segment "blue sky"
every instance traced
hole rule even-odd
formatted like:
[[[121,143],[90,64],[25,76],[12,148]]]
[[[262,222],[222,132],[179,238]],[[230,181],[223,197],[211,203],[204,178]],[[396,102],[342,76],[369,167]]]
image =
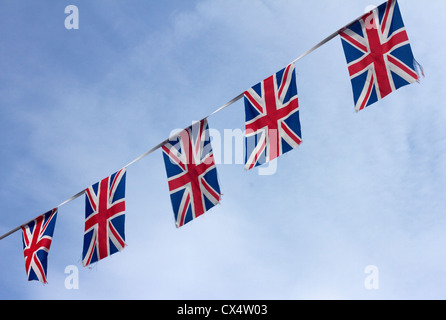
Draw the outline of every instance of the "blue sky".
[[[445,89],[443,32],[439,22],[446,6],[442,0],[429,1],[399,0],[400,7],[415,56],[427,74],[420,84],[408,85],[361,112],[355,114],[350,83],[340,38],[336,38],[296,63],[303,144],[278,159],[276,174],[262,177],[257,170],[246,172],[241,164],[221,164],[217,166],[223,198],[220,205],[181,229],[175,228],[162,156],[159,150],[128,168],[126,191],[126,238],[127,248],[89,268],[81,267],[84,214],[84,196],[60,208],[49,259],[47,285],[26,280],[20,231],[0,241],[0,299],[445,299],[446,235],[446,187],[446,112],[442,104]],[[360,16],[371,2],[352,0],[321,1],[213,0],[181,1],[42,1],[0,1],[0,90],[1,204],[1,234],[41,214],[112,173],[168,137],[172,130],[190,125],[281,68],[343,25]],[[209,127],[218,130],[244,128],[243,100],[209,118]],[[72,4],[79,8],[79,30],[64,29],[65,7]],[[364,285],[368,264],[379,268],[379,290],[367,290]],[[79,269],[79,289],[70,291],[64,286],[67,265]]]

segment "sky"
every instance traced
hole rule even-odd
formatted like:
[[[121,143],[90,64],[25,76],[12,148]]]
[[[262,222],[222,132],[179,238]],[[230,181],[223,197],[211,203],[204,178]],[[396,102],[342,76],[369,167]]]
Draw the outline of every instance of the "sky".
[[[82,250],[85,200],[83,196],[60,207],[48,262],[48,284],[27,281],[20,231],[0,241],[0,299],[281,299],[290,300],[323,299],[446,299],[446,232],[446,111],[442,103],[445,91],[444,36],[440,22],[446,6],[443,0],[422,1],[400,0],[399,4],[413,50],[426,75],[420,82],[402,88],[366,109],[355,113],[349,76],[340,39],[334,39],[296,63],[303,144],[278,159],[275,173],[266,175],[255,169],[247,172],[231,150],[219,151],[227,160],[216,164],[223,197],[220,204],[182,228],[176,228],[160,149],[127,168],[126,187],[126,248],[90,267],[82,267]],[[363,14],[366,7],[382,3],[359,0],[312,1],[296,0],[181,0],[158,1],[128,0],[62,1],[0,0],[0,107],[1,187],[0,235],[28,221],[115,172],[171,135],[172,130],[185,128],[280,69],[339,28]],[[244,129],[244,106],[242,100],[208,118],[209,127],[222,135]],[[76,5],[79,11],[79,29],[65,28],[65,6]],[[214,152],[218,153],[218,139],[214,139]],[[373,275],[373,288],[366,286]]]

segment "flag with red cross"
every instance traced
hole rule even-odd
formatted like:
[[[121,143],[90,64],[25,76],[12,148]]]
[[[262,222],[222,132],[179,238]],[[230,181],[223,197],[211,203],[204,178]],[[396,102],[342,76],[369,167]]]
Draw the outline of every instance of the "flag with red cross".
[[[392,92],[402,87],[418,81],[419,77],[415,67],[418,65],[414,58],[397,0],[389,0],[355,22],[340,34],[351,80],[356,111],[360,111],[388,95]]]
[[[162,146],[162,151],[167,175],[171,201],[177,227],[180,227],[198,217],[219,203],[221,196],[216,167],[210,140],[208,125],[207,120],[204,119],[183,130],[173,139]]]
[[[25,261],[25,266],[29,281],[37,280],[47,284],[47,263],[48,255],[52,241],[58,210],[55,208],[38,217],[26,225],[21,227]]]
[[[125,245],[125,189],[126,169],[124,168],[95,184],[85,190],[86,198],[84,239],[82,261],[85,267],[124,249]]]
[[[246,130],[245,137],[245,169],[249,170],[256,166],[262,165],[295,148],[302,143],[299,115],[299,107],[294,62],[283,69],[244,92],[245,111],[246,119],[245,126]]]

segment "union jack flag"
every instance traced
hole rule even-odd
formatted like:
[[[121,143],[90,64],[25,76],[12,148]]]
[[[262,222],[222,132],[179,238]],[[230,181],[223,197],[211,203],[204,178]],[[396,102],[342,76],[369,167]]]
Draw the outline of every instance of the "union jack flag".
[[[24,250],[25,266],[29,281],[37,280],[47,284],[47,260],[48,254],[52,241],[57,215],[57,207],[40,216],[31,222],[21,228],[23,232],[22,237]]]
[[[365,15],[350,26],[340,34],[347,62],[352,85],[356,112],[361,110],[383,98],[392,92],[404,86],[418,81],[419,77],[415,69],[415,61],[397,1],[390,0],[381,5],[370,13]]]
[[[168,181],[171,201],[176,223],[176,227],[180,227],[198,217],[219,203],[221,195],[213,153],[210,140],[207,120],[204,119],[179,133],[178,137],[163,145],[162,149]]]
[[[245,111],[246,119],[245,126],[246,130],[245,137],[245,169],[248,170],[272,160],[285,153],[297,147],[302,142],[301,135],[301,129],[299,117],[299,109],[297,87],[294,66],[294,62],[283,69],[244,92]]]
[[[85,224],[83,250],[83,265],[87,266],[124,249],[125,245],[125,187],[126,169],[124,168],[95,184],[85,190],[86,196]]]

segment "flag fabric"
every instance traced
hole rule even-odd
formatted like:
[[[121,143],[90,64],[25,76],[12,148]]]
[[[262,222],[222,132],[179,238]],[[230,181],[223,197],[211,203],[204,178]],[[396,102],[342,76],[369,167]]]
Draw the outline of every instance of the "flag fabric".
[[[300,145],[302,141],[301,134],[301,129],[299,117],[299,105],[294,63],[293,63],[244,92],[245,112],[246,118],[245,127],[246,131],[245,136],[245,169],[248,170],[270,161]]]
[[[395,90],[420,80],[416,70],[416,63],[414,58],[398,4],[396,0],[388,0],[370,13],[363,16],[340,34],[351,80],[356,111],[361,110],[383,98]]]
[[[47,261],[48,255],[52,241],[58,210],[55,208],[40,216],[25,226],[22,226],[22,236],[25,261],[25,266],[28,278],[29,281],[34,280],[40,281],[47,284]]]
[[[87,266],[111,255],[124,249],[125,245],[125,191],[126,169],[124,168],[95,184],[85,190],[86,198],[84,239],[83,246],[83,265]]]
[[[219,203],[221,196],[216,167],[210,140],[207,120],[203,119],[179,133],[177,137],[162,146],[162,151],[167,175],[171,201],[177,228],[180,227],[198,217]]]

